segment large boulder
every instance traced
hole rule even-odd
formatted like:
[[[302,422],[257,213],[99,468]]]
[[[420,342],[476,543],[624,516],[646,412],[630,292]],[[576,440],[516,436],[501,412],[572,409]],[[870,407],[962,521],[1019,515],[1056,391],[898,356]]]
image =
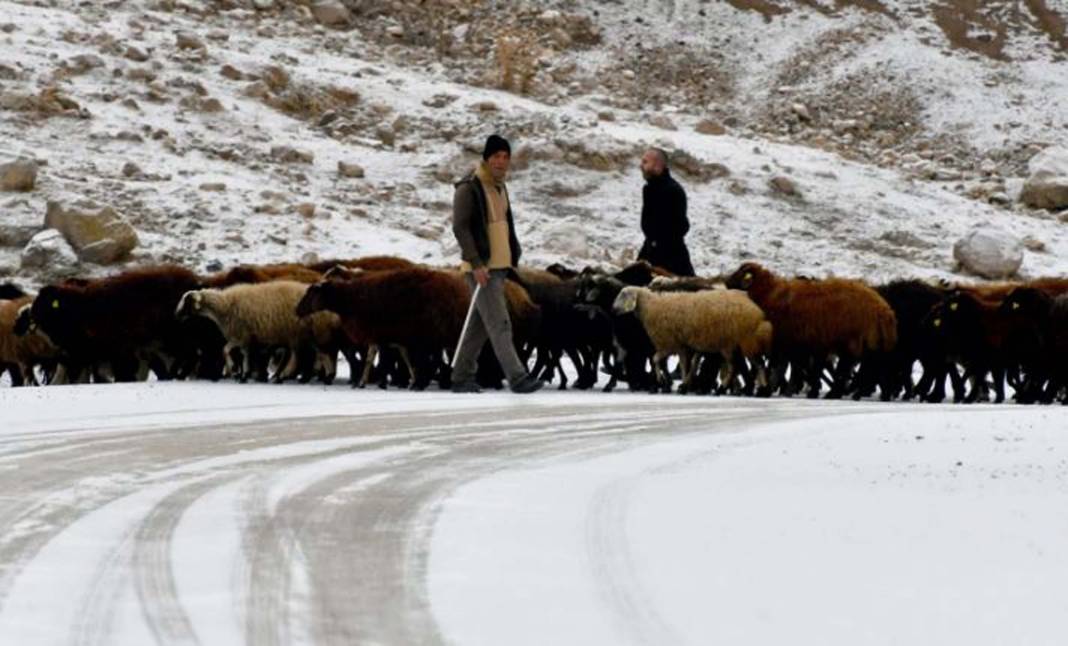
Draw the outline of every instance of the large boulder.
[[[139,243],[137,233],[129,222],[109,206],[100,207],[90,202],[80,202],[68,208],[56,202],[50,201],[47,206],[44,227],[58,230],[74,249],[81,260],[98,264],[109,264],[122,259],[130,253]]]
[[[31,160],[18,160],[0,165],[0,191],[31,191],[35,186],[38,168],[37,163]]]
[[[60,232],[54,229],[46,229],[33,236],[21,253],[20,262],[22,268],[44,270],[51,275],[62,275],[66,273],[72,273],[78,262],[78,258],[73,249]]]
[[[1024,253],[1024,247],[1021,241],[1011,234],[994,228],[982,227],[973,230],[956,243],[953,249],[954,257],[967,272],[989,279],[1005,279],[1015,276],[1022,265]]]
[[[1050,147],[1034,156],[1029,163],[1029,176],[1024,185],[1019,199],[1025,204],[1032,207],[1053,210],[1068,208],[1068,147]]]

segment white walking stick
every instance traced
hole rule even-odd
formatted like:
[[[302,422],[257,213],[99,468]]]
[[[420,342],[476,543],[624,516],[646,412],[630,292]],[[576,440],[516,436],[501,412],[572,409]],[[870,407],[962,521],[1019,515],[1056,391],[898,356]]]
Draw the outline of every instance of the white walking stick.
[[[468,311],[465,320],[451,363],[450,368],[454,369],[460,349],[469,327],[476,305],[476,301],[482,286],[476,283],[472,296]]]

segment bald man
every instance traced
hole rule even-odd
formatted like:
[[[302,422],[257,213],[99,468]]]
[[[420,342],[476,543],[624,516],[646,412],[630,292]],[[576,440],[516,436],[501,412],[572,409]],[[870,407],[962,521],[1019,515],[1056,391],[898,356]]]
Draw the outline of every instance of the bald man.
[[[689,229],[686,192],[670,174],[668,154],[660,148],[651,148],[644,153],[641,160],[641,170],[646,183],[643,189],[643,203],[641,215],[641,226],[645,239],[638,258],[681,276],[691,276],[695,274],[684,239]]]

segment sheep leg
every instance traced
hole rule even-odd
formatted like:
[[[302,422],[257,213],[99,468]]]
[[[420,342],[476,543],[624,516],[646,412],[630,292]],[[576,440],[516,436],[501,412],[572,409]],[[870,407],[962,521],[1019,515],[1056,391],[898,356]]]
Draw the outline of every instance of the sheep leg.
[[[991,369],[991,374],[993,381],[993,386],[995,393],[994,403],[1003,403],[1005,399],[1005,388],[1006,372],[1003,367],[998,366]]]
[[[850,357],[844,355],[839,357],[835,368],[830,390],[826,395],[826,399],[840,399],[846,392],[852,380],[853,369],[855,365],[855,360]]]
[[[810,399],[815,399],[819,397],[822,384],[822,374],[826,359],[815,355],[810,358],[809,369],[808,391],[807,396]]]
[[[364,366],[362,374],[356,385],[359,388],[365,388],[370,378],[372,367],[379,352],[378,344],[371,344],[368,348],[364,361]]]
[[[666,366],[669,353],[658,351],[653,355],[653,364],[656,381],[660,391],[666,393],[672,392],[672,377]]]
[[[587,368],[587,362],[584,361],[580,351],[575,348],[572,347],[564,349],[566,354],[575,368],[578,376],[575,384],[576,388],[583,389],[589,388],[587,386],[583,388],[584,378]]]
[[[689,392],[692,373],[691,355],[688,349],[682,348],[679,353],[679,362],[681,382],[677,392],[680,394],[685,394]]]
[[[413,363],[412,362],[409,352],[406,346],[397,345],[396,347],[408,371],[410,380],[409,387],[411,389],[417,389],[417,372]]]
[[[292,345],[284,348],[285,363],[285,367],[279,370],[275,379],[275,383],[281,383],[296,376],[298,367],[299,355],[299,347]]]

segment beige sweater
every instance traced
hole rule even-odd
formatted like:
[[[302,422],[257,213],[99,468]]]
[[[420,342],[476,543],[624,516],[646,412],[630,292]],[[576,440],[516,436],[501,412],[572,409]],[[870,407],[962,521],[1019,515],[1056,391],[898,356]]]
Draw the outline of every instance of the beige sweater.
[[[509,268],[512,263],[507,216],[509,205],[507,190],[505,184],[496,182],[486,164],[482,162],[474,172],[481,183],[486,196],[487,232],[490,248],[490,257],[486,265],[488,269],[502,269]],[[461,271],[471,271],[471,266],[464,261],[461,265]]]

